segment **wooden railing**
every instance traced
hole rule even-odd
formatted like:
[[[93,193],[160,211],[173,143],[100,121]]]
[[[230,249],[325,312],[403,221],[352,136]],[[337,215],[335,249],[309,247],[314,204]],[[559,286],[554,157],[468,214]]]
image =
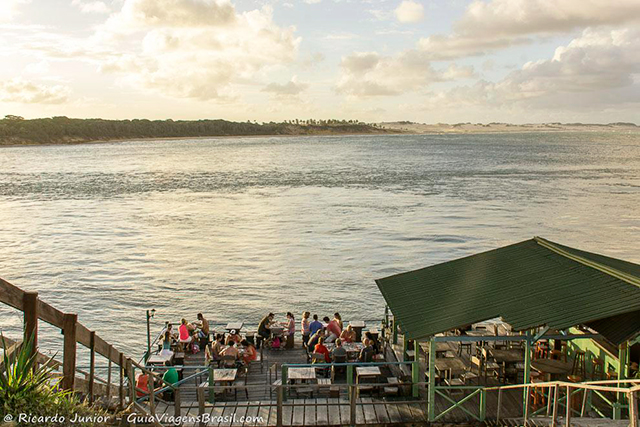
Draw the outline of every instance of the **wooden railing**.
[[[19,310],[24,314],[23,342],[33,341],[32,350],[40,364],[49,363],[56,370],[62,369],[60,386],[64,389],[84,394],[92,402],[97,398],[103,397],[110,401],[117,393],[118,407],[123,408],[134,401],[125,391],[128,386],[135,383],[133,375],[133,361],[122,352],[80,323],[77,314],[63,312],[39,299],[38,293],[25,291],[0,278],[0,302]],[[61,330],[64,337],[63,343],[62,362],[51,360],[38,352],[38,325],[39,319]],[[85,371],[77,368],[77,343],[89,349],[89,369]],[[106,379],[96,376],[96,355],[103,356],[108,362]],[[21,343],[5,337],[6,344],[17,346]],[[113,383],[117,376],[120,383]]]

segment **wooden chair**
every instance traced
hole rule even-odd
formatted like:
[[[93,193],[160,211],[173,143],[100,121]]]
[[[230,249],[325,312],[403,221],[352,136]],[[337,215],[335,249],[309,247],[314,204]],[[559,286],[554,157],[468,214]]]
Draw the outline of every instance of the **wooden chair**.
[[[223,368],[229,368],[227,369],[236,368],[236,363],[237,359],[235,356],[229,355],[223,355],[221,360],[221,364]]]
[[[311,362],[312,364],[316,363],[321,364],[325,364],[326,362],[324,354],[320,353],[312,353],[311,356],[312,361]],[[328,368],[326,367],[317,367],[316,370],[316,375],[320,375],[326,377],[328,372]]]
[[[595,358],[591,360],[592,364],[591,377],[592,380],[602,380],[604,376],[604,361],[599,358]]]
[[[389,397],[398,396],[399,394],[399,387],[397,386],[399,382],[397,377],[387,377],[389,378],[386,378],[388,384],[390,385],[388,386],[383,387],[383,392],[385,396],[385,397]]]
[[[586,378],[585,352],[581,350],[577,350],[574,354],[573,366],[572,368],[571,375],[574,377],[578,377],[580,382]]]
[[[336,366],[332,364],[331,369],[331,381],[334,382],[335,380],[336,373],[340,373],[340,374],[344,373],[346,376],[346,367],[344,366]],[[347,356],[339,356],[334,358],[333,362],[336,363],[346,363],[347,361]]]

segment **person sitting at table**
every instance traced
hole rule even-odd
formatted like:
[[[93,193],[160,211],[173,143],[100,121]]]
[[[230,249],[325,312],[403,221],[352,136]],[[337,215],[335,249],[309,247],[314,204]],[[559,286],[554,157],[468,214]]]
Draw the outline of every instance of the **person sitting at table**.
[[[313,321],[310,323],[309,327],[310,337],[311,337],[316,334],[318,330],[322,329],[324,327],[322,323],[318,319],[318,315],[314,313],[313,317]]]
[[[364,338],[370,340],[375,353],[376,354],[380,353],[380,346],[378,340],[374,338],[372,333],[370,331],[366,331],[364,334]]]
[[[179,380],[179,376],[176,368],[172,366],[170,361],[166,361],[165,366],[169,367],[162,376],[163,382],[164,380],[163,384],[169,383],[170,384],[176,384]],[[166,400],[171,401],[173,400],[173,389],[169,389],[164,392],[163,398]]]
[[[149,395],[149,376],[150,375],[143,373],[137,375],[136,382],[136,395],[138,398]]]
[[[338,323],[341,330],[344,329],[343,322],[340,313],[336,312],[335,314],[334,312],[334,321],[335,319]]]
[[[213,342],[207,346],[209,358],[208,361],[216,361],[220,360],[220,354],[224,347],[223,341],[224,341],[224,334],[216,334]]]
[[[314,349],[314,353],[319,353],[324,355],[325,361],[326,363],[330,363],[331,359],[330,357],[330,353],[326,346],[324,345],[325,339],[324,337],[320,337],[318,342],[319,343],[315,345]]]
[[[164,333],[162,344],[162,349],[161,354],[164,355],[170,355],[174,353],[171,350],[171,346],[173,339],[171,335],[171,332],[167,329]]]
[[[351,325],[348,325],[346,329],[341,333],[340,338],[343,342],[350,343],[355,342],[356,338],[356,332]]]
[[[286,336],[286,348],[289,349],[293,348],[294,344],[295,326],[295,320],[294,316],[291,312],[287,312],[286,317],[287,315],[287,321],[281,324],[287,329]]]
[[[242,345],[244,350],[242,355],[242,359],[245,365],[249,365],[250,362],[253,361],[257,360],[258,353],[255,347],[245,339],[241,341],[241,345]]]
[[[326,330],[325,328],[321,328],[312,336],[311,337],[308,344],[308,348],[311,353],[315,347],[318,343],[320,338],[326,336]]]
[[[374,351],[371,340],[367,338],[363,341],[364,348],[360,351],[359,358],[358,358],[360,362],[365,362],[367,363],[372,362],[374,353]]]
[[[237,349],[235,341],[230,341],[225,349],[221,351],[221,356],[232,356],[237,360],[241,359],[240,358],[240,354],[238,349]]]
[[[235,344],[239,344],[242,340],[241,336],[239,335],[235,329],[231,330],[229,335],[227,336],[225,344],[229,346],[230,342],[234,342]]]
[[[302,314],[301,326],[302,338],[302,344],[303,348],[306,347],[310,337],[310,323],[309,319],[310,315],[310,312],[306,311]]]
[[[182,320],[181,318],[181,324],[179,328],[179,342],[182,347],[186,343],[188,347],[191,342],[192,342],[192,338],[190,330],[188,326],[187,320],[183,318]]]
[[[327,327],[326,327],[329,335],[328,336],[326,341],[331,342],[335,341],[335,339],[339,338],[342,332],[342,331],[339,325],[339,321],[337,319],[329,320],[329,318],[325,316],[323,320],[327,323]]]
[[[260,322],[258,327],[257,348],[259,349],[261,345],[263,340],[268,340],[271,336],[270,326],[273,322],[275,316],[272,312],[267,315]]]
[[[209,323],[207,319],[205,319],[202,313],[197,313],[197,317],[200,322],[200,330],[198,333],[198,337],[201,338],[205,338],[208,340],[209,335],[210,331]]]
[[[346,349],[342,346],[342,341],[339,337],[335,342],[335,347],[331,352],[331,357],[334,362],[337,360],[335,359],[342,360],[344,363],[347,359],[347,353]]]

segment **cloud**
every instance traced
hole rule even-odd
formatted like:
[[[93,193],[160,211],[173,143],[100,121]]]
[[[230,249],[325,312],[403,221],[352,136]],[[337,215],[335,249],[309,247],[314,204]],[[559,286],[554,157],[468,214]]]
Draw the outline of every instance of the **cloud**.
[[[498,108],[511,107],[572,110],[597,109],[619,105],[640,103],[640,83],[635,78],[640,71],[640,30],[628,29],[604,30],[588,29],[565,46],[558,47],[551,59],[526,63],[521,69],[511,72],[503,79],[495,83],[482,80],[473,85],[456,87],[433,98],[433,108],[439,108],[446,105],[453,108],[473,105],[490,106]]]
[[[72,0],[72,5],[78,7],[82,13],[87,13],[108,14],[112,11],[110,9],[103,1],[93,0]]]
[[[234,96],[232,84],[251,82],[259,74],[272,67],[293,62],[301,39],[294,36],[294,27],[282,28],[273,23],[271,7],[239,13],[228,0],[125,0],[121,11],[112,15],[99,30],[95,38],[96,43],[109,46],[114,53],[101,66],[101,71],[122,73],[123,79],[133,85],[150,89],[166,95],[204,100],[229,98]]]
[[[290,81],[284,84],[275,83],[271,83],[263,88],[262,91],[271,93],[275,95],[282,96],[294,96],[298,95],[303,91],[308,88],[309,84],[298,82],[297,80],[297,76],[294,76]]]
[[[70,92],[69,88],[62,85],[48,86],[31,82],[18,77],[5,81],[0,81],[0,99],[4,102],[10,102],[30,104],[60,104],[67,101]]]
[[[32,0],[0,0],[0,22],[6,22],[10,21],[19,13],[19,9],[20,5],[28,4]]]
[[[341,65],[341,73],[336,88],[337,92],[357,97],[388,96],[399,95],[406,92],[424,89],[431,83],[470,77],[474,75],[472,67],[459,67],[452,64],[447,70],[437,70],[433,68],[428,57],[418,50],[408,50],[393,56],[382,56],[376,52],[357,52],[342,58]]]
[[[426,52],[434,59],[452,59],[461,57],[485,55],[491,51],[515,45],[531,43],[533,36],[545,36],[564,33],[589,27],[621,25],[632,22],[640,22],[640,2],[636,0],[617,0],[614,4],[609,0],[561,0],[552,2],[547,0],[493,0],[487,1],[475,0],[467,8],[462,18],[454,24],[454,32],[449,35],[435,35],[419,40],[419,47]]]
[[[415,2],[411,0],[404,0],[395,10],[395,15],[398,21],[404,23],[413,23],[420,22],[424,17],[424,7],[419,3]]]

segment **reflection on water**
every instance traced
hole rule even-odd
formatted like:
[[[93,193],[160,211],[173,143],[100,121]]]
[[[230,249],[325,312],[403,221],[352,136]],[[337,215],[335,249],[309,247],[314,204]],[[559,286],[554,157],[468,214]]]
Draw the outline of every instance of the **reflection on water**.
[[[156,307],[158,323],[204,312],[216,322],[239,320],[255,322],[267,311],[299,313],[306,309],[326,315],[341,310],[343,318],[374,319],[381,317],[383,302],[372,279],[424,266],[539,235],[574,246],[640,262],[640,135],[592,134],[521,134],[515,135],[262,138],[132,142],[111,144],[2,148],[0,156],[0,276],[24,288],[38,290],[43,299],[66,310],[78,312],[83,323],[126,350],[139,352],[145,342],[144,309]],[[11,332],[21,325],[15,313],[1,306],[0,325]]]

